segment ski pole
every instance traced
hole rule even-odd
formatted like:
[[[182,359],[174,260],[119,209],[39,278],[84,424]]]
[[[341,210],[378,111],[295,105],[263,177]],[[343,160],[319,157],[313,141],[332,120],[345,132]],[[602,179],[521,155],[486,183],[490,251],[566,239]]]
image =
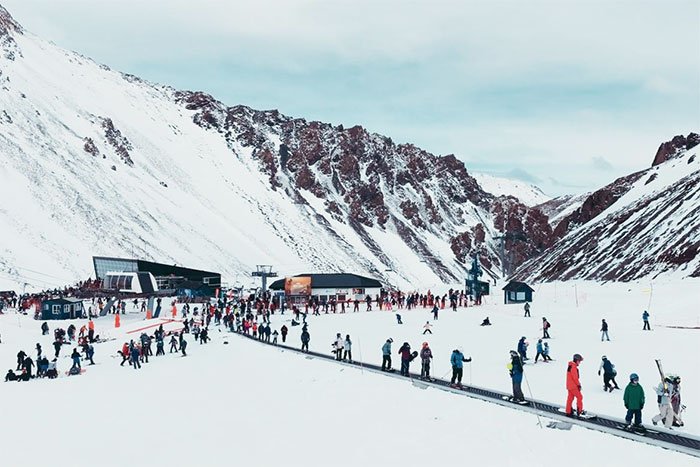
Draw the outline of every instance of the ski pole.
[[[534,400],[534,397],[531,390],[528,379],[524,372],[523,371],[523,375],[528,389],[528,391],[532,400],[533,405],[535,408],[535,413],[537,417],[538,421],[538,424],[541,429],[543,428],[542,423],[540,417],[539,411]]]
[[[359,358],[359,362],[361,369],[361,374],[364,375],[363,362],[362,360],[361,343],[360,339],[358,337],[358,348]]]

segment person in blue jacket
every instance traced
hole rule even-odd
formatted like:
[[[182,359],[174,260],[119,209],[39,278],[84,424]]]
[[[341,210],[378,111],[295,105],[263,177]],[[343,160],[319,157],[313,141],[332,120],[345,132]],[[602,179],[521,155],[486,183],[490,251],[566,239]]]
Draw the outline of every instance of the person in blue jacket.
[[[536,345],[536,349],[537,353],[534,361],[537,362],[539,357],[541,356],[543,357],[543,361],[547,361],[544,355],[543,343],[542,339],[538,339],[538,341]]]
[[[392,371],[391,364],[392,366],[391,355],[391,344],[393,343],[393,339],[389,337],[382,347],[382,354],[383,354],[381,371]]]
[[[643,330],[650,330],[649,317],[650,315],[646,309],[643,313],[642,317],[644,323]]]
[[[518,341],[517,350],[519,355],[520,355],[522,362],[528,360],[527,355],[527,350],[528,344],[526,341],[526,337],[522,336],[520,340]]]
[[[72,369],[74,368],[81,369],[80,354],[77,350],[77,348],[74,348],[71,357],[73,364],[71,368]]]
[[[139,369],[141,368],[140,361],[140,353],[138,347],[133,343],[135,342],[131,341],[130,355],[132,363],[132,367],[135,369]]]
[[[471,362],[471,358],[465,358],[463,354],[459,349],[456,349],[452,352],[450,360],[452,367],[452,372],[451,385],[459,387],[463,386],[461,382],[463,374],[463,362]]]

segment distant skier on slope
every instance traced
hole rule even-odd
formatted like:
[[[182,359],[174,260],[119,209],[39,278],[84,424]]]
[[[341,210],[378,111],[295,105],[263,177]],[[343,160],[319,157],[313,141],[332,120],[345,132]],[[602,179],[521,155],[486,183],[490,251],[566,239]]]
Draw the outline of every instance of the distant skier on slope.
[[[530,303],[528,302],[526,302],[524,306],[524,317],[531,317],[530,310]]]
[[[601,330],[600,328],[601,334],[601,343],[604,339],[604,338],[608,341],[610,341],[608,333],[608,324],[605,319],[602,319]]]
[[[650,315],[648,311],[646,310],[643,311],[642,317],[644,325],[643,326],[643,330],[651,330],[649,322],[649,317]]]
[[[432,333],[431,329],[432,325],[428,322],[430,321],[426,321],[426,324],[422,327],[424,328],[423,335],[424,335],[427,333],[433,334]]]
[[[542,323],[543,339],[549,339],[550,337],[549,333],[548,331],[551,326],[551,325],[545,317],[542,318]]]

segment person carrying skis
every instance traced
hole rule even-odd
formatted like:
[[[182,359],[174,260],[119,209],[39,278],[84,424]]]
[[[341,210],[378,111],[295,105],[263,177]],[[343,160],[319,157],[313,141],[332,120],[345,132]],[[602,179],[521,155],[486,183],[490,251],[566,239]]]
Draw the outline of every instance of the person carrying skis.
[[[550,337],[548,330],[551,326],[551,325],[545,317],[542,318],[542,323],[543,339],[549,339]]]
[[[671,402],[671,389],[673,381],[670,377],[665,377],[664,381],[660,382],[659,384],[655,389],[657,396],[657,401],[659,409],[659,414],[653,417],[652,420],[653,425],[657,425],[659,421],[663,421],[666,428],[671,429],[674,419],[674,414]]]
[[[569,362],[567,368],[566,387],[568,392],[565,412],[567,416],[573,416],[572,402],[575,398],[577,402],[577,412],[579,416],[585,414],[583,407],[580,379],[579,378],[579,371],[578,367],[583,360],[583,357],[579,354],[574,354],[572,361]]]
[[[456,386],[460,388],[462,387],[463,365],[464,362],[471,362],[471,358],[465,358],[463,354],[460,349],[454,349],[451,355],[450,361],[452,368],[452,372],[451,385]]]
[[[422,345],[422,348],[420,352],[421,364],[421,379],[431,381],[430,374],[430,366],[433,355],[428,343],[424,342]]]
[[[412,359],[410,343],[404,342],[402,346],[397,353],[401,355],[401,365],[400,374],[404,376],[410,376],[409,369],[410,363]]]
[[[674,413],[674,419],[673,426],[677,426],[680,427],[684,426],[681,416],[682,410],[686,408],[681,402],[681,388],[680,386],[681,380],[680,376],[673,376],[673,384],[671,390],[671,402]]]
[[[528,360],[527,355],[527,349],[529,344],[526,341],[526,337],[522,336],[517,345],[517,350],[521,358],[522,362]]]
[[[381,371],[392,371],[391,349],[391,345],[393,342],[393,338],[388,338],[382,347],[382,364]]]
[[[432,325],[428,322],[430,321],[426,321],[426,324],[423,326],[424,330],[423,335],[425,335],[427,333],[433,334],[432,333],[431,329]]]
[[[530,312],[530,303],[528,302],[526,302],[524,306],[524,312],[525,310],[524,317],[531,317]]]
[[[302,341],[301,350],[302,352],[306,351],[307,352],[309,351],[310,333],[309,333],[307,328],[304,328],[301,334],[301,343]]]
[[[523,364],[518,353],[515,351],[510,351],[511,361],[508,366],[509,371],[512,381],[513,397],[513,401],[517,402],[521,402],[525,401],[524,395],[521,388],[524,372]]]
[[[614,365],[609,361],[604,354],[598,371],[598,375],[601,376],[601,369],[603,373],[604,391],[613,392],[614,389],[620,389],[618,385],[615,380],[616,371]],[[614,387],[609,383],[613,382]]]
[[[643,330],[650,330],[649,317],[650,315],[647,310],[644,310],[642,317],[644,325],[643,326]]]
[[[642,411],[645,401],[644,391],[642,387],[639,383],[639,376],[635,373],[630,374],[630,382],[625,389],[623,398],[625,407],[627,410],[625,420],[628,424],[627,429],[634,430],[644,430],[642,424]],[[631,423],[634,416],[634,424]]]
[[[606,341],[610,341],[608,333],[608,324],[605,319],[602,319],[601,330],[601,343],[605,337]]]

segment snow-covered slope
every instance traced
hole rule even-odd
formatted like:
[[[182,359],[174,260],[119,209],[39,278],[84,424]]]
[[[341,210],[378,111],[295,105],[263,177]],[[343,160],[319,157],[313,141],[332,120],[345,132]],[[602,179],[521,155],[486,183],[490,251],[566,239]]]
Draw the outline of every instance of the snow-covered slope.
[[[154,466],[326,466],[391,466],[412,467],[454,464],[456,459],[465,459],[469,465],[498,466],[553,466],[586,467],[594,465],[637,466],[697,466],[697,458],[574,426],[569,432],[538,427],[536,416],[434,389],[423,389],[409,382],[265,346],[212,328],[210,344],[199,345],[188,335],[187,357],[171,354],[154,357],[138,371],[119,364],[118,348],[145,327],[150,334],[161,320],[143,321],[143,313],[132,313],[130,304],[119,329],[114,329],[111,316],[95,320],[97,334],[116,339],[94,345],[96,366],[86,366],[87,373],[72,378],[63,374],[70,366],[70,348],[65,345],[58,360],[59,379],[2,384],[0,437],[5,446],[25,446],[29,437],[41,440],[41,450],[5,449],[2,465],[16,467],[47,465],[62,467],[145,465]],[[689,350],[697,347],[696,331],[665,326],[698,324],[697,300],[687,292],[698,280],[654,283],[650,332],[642,331],[640,310],[649,306],[649,284],[546,283],[536,291],[532,318],[523,318],[520,305],[503,305],[497,296],[480,307],[443,312],[433,324],[433,335],[421,335],[426,316],[424,309],[400,310],[405,324],[398,326],[392,312],[332,314],[308,317],[312,351],[327,352],[337,331],[351,336],[355,360],[381,363],[381,346],[388,337],[394,338],[394,352],[406,340],[416,349],[426,340],[433,350],[432,376],[449,378],[451,350],[460,345],[473,362],[465,365],[463,382],[509,392],[511,385],[506,366],[509,351],[523,334],[529,339],[531,352],[540,333],[539,316],[544,315],[552,322],[551,363],[525,364],[525,395],[561,405],[566,401],[565,377],[567,362],[575,352],[585,356],[580,368],[585,407],[589,412],[624,418],[622,391],[604,392],[597,372],[601,355],[607,355],[619,370],[617,381],[623,389],[631,372],[638,373],[648,401],[643,412],[643,423],[649,425],[657,410],[652,390],[660,378],[653,359],[660,358],[667,372],[682,376],[685,427],[679,433],[700,433],[699,396],[695,353]],[[0,316],[0,362],[13,368],[19,349],[33,356],[36,342],[53,354],[51,335],[42,336],[37,320],[9,313]],[[272,315],[272,328],[290,327],[289,345],[299,345],[299,326],[290,326],[289,315]],[[148,431],[115,447],[115,433],[131,433],[147,419]],[[611,341],[600,342],[599,319],[608,318]],[[66,454],[66,446],[75,445],[79,433],[79,452]],[[493,326],[478,326],[485,315],[490,316]],[[166,330],[177,328],[179,323],[163,321]],[[51,328],[68,326],[66,322],[49,322]],[[60,423],[51,422],[49,414],[60,414]],[[414,361],[410,369],[417,372],[419,363]]]
[[[629,175],[590,195],[578,210],[558,225],[557,229],[566,232],[563,238],[541,256],[524,264],[516,276],[537,280],[563,280],[577,278],[626,281],[664,273],[681,276],[700,276],[700,171],[699,146],[679,152],[667,160],[644,171]]]
[[[13,288],[26,282],[31,289],[67,284],[91,275],[91,255],[131,256],[221,271],[228,282],[240,279],[257,264],[272,264],[284,275],[308,270],[357,272],[386,278],[398,284],[428,284],[461,281],[464,273],[462,250],[455,251],[453,238],[466,232],[481,232],[460,245],[465,251],[480,250],[486,266],[499,266],[492,237],[499,231],[493,225],[489,206],[494,197],[482,190],[454,156],[437,157],[410,144],[399,145],[359,127],[347,128],[286,117],[275,111],[258,111],[242,106],[227,107],[210,96],[147,83],[134,76],[120,74],[75,53],[65,51],[26,32],[0,6],[0,200],[0,222],[3,240],[0,250],[0,283]]]
[[[553,199],[541,191],[538,187],[522,181],[495,176],[483,173],[472,172],[471,174],[485,191],[496,196],[513,196],[517,198],[524,204],[531,207],[539,205]]]

